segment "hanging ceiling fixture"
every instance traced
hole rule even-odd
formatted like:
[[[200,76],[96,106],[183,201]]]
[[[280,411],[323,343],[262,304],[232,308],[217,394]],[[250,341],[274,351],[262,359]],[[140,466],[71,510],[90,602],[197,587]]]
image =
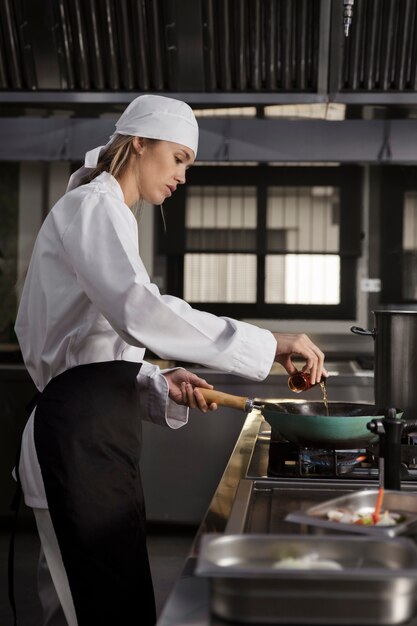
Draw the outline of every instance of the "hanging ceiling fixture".
[[[344,10],[343,14],[344,22],[344,33],[347,38],[349,34],[349,29],[352,22],[353,8],[354,0],[344,0]]]

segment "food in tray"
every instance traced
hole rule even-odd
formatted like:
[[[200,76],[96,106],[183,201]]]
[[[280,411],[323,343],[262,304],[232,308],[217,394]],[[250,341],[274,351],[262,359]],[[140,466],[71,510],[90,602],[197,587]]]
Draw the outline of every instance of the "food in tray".
[[[326,569],[339,570],[343,569],[339,562],[328,559],[321,559],[317,554],[312,554],[299,557],[285,557],[277,561],[273,565],[274,569]]]
[[[368,509],[353,511],[349,509],[339,508],[331,509],[326,513],[326,519],[340,523],[371,526],[394,526],[403,522],[406,520],[406,515],[396,512],[391,512],[387,510],[380,512],[377,519],[376,519],[373,511]]]

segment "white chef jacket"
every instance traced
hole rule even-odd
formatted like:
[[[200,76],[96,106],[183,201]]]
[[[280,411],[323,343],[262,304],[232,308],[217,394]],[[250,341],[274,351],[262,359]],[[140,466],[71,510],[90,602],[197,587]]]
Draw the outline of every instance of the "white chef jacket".
[[[37,237],[18,312],[15,328],[26,366],[37,388],[42,391],[51,378],[77,365],[114,360],[123,360],[143,363],[138,376],[140,412],[143,418],[175,428],[187,423],[188,409],[169,400],[167,381],[158,367],[142,361],[146,347],[163,359],[176,359],[202,365],[256,380],[263,380],[269,373],[276,352],[276,340],[270,332],[250,324],[196,310],[179,298],[161,294],[150,279],[139,255],[137,222],[129,207],[125,204],[122,189],[114,177],[105,172],[91,182],[65,194],[50,211]],[[33,507],[47,508],[45,493],[33,439],[33,413],[23,434],[20,473],[26,503]]]

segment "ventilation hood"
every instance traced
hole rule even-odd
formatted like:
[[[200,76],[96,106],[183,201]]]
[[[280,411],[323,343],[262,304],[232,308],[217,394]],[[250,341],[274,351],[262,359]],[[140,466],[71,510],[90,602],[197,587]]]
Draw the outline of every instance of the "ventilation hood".
[[[44,0],[40,3],[29,0],[2,0],[0,7],[0,103],[126,103],[135,95],[147,92],[171,94],[186,99],[190,104],[219,106],[253,104],[339,102],[351,105],[414,105],[417,101],[417,2],[409,0],[349,0],[352,18],[348,37],[344,32],[344,0],[175,0]]]

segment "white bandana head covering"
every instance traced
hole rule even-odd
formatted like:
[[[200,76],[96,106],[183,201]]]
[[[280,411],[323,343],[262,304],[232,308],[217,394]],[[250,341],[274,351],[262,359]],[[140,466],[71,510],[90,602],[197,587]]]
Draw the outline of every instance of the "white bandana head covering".
[[[102,150],[107,149],[117,135],[128,135],[174,142],[190,148],[196,157],[198,145],[198,125],[192,109],[182,101],[166,97],[154,95],[144,95],[138,97],[129,104],[116,123],[116,131],[111,136],[109,142],[105,145],[97,147],[87,152],[85,156],[84,166],[72,174],[69,180],[67,191],[77,187],[88,172],[88,169],[96,167]]]

